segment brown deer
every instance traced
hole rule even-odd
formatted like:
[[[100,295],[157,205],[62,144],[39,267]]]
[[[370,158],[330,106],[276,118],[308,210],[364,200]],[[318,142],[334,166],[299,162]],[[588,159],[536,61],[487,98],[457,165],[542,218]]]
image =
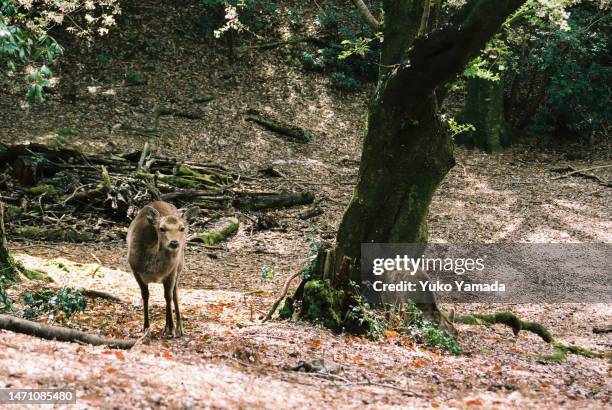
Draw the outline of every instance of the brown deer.
[[[166,314],[165,337],[171,337],[175,336],[175,328],[172,316],[172,306],[173,302],[176,318],[176,336],[182,336],[184,332],[179,308],[178,289],[178,278],[184,265],[184,251],[187,235],[187,222],[199,212],[199,208],[193,207],[182,213],[173,205],[162,201],[157,201],[143,207],[130,225],[127,236],[128,252],[128,261],[140,288],[143,301],[144,313],[144,329],[146,333],[149,329],[149,294],[148,283],[163,283],[166,306]]]

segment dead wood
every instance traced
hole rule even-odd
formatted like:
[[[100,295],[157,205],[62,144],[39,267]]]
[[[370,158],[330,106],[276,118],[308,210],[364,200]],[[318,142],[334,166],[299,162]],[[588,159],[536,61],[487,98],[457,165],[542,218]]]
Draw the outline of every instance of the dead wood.
[[[112,301],[119,303],[126,303],[122,299],[112,294],[102,291],[95,290],[91,289],[79,289],[80,292],[85,296],[104,299]]]
[[[311,141],[313,137],[312,133],[294,125],[281,122],[263,114],[256,110],[247,110],[246,121],[256,122],[269,130],[274,132],[292,141],[303,143]]]
[[[240,209],[248,211],[275,208],[280,208],[309,204],[314,201],[314,194],[308,191],[295,193],[291,192],[276,193],[239,193],[237,198],[233,201],[233,206]]]
[[[96,335],[87,333],[73,329],[42,324],[8,315],[0,314],[0,329],[2,329],[50,340],[55,340],[65,342],[70,342],[83,343],[93,345],[105,345],[112,348],[127,349],[131,348],[136,341],[129,339],[122,340],[106,338]]]
[[[566,178],[574,175],[584,177],[582,178],[593,180],[599,183],[604,186],[608,187],[612,187],[612,182],[604,179],[594,174],[587,172],[592,170],[604,169],[612,167],[612,164],[598,166],[585,168],[581,169],[577,169],[573,166],[569,165],[562,167],[553,169],[550,171],[557,172],[568,172],[563,175],[551,178],[553,180],[557,180]]]

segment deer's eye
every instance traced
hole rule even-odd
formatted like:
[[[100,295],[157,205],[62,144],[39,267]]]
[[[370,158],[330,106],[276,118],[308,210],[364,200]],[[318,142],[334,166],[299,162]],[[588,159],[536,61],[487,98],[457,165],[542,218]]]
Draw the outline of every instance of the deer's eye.
[[[180,232],[184,232],[185,230],[184,226],[183,228],[182,226],[180,229]]]
[[[166,231],[166,229],[164,228],[160,228],[160,232],[162,232],[162,233]]]

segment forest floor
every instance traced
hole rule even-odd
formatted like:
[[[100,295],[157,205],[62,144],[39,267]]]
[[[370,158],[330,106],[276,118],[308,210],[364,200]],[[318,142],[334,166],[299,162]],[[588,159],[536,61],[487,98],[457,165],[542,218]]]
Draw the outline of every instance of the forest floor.
[[[324,213],[308,220],[297,218],[305,206],[267,212],[280,226],[271,230],[252,230],[249,217],[237,213],[242,223],[238,234],[215,251],[196,244],[187,248],[187,264],[179,284],[186,336],[170,340],[163,339],[163,299],[161,286],[152,286],[152,340],[125,351],[43,340],[0,330],[0,388],[76,388],[79,408],[99,407],[328,408],[354,407],[481,408],[610,408],[612,390],[610,358],[593,359],[572,355],[562,364],[543,364],[536,356],[553,352],[550,346],[534,335],[522,332],[515,338],[509,328],[458,325],[461,354],[456,356],[415,345],[409,336],[391,333],[376,341],[344,334],[335,334],[311,324],[273,321],[260,323],[286,278],[306,264],[309,235],[331,241],[357,177],[368,92],[345,95],[331,90],[328,78],[283,63],[294,54],[288,47],[257,54],[254,50],[230,65],[218,46],[161,35],[167,22],[160,19],[110,41],[106,52],[114,58],[105,66],[94,57],[100,49],[66,57],[57,89],[44,104],[30,105],[22,102],[23,90],[17,87],[0,94],[0,142],[9,143],[29,141],[72,146],[87,152],[140,150],[145,140],[120,126],[151,127],[153,111],[161,105],[198,110],[206,120],[163,117],[160,137],[150,140],[156,152],[185,159],[215,161],[241,173],[272,165],[283,173],[274,188],[290,184],[313,190]],[[611,190],[580,176],[554,180],[550,168],[570,164],[578,169],[610,163],[610,146],[579,150],[575,147],[543,149],[529,145],[517,145],[496,156],[462,148],[456,150],[457,163],[436,193],[429,216],[430,238],[433,242],[478,243],[486,242],[579,243],[612,242]],[[52,286],[75,286],[107,291],[123,299],[123,303],[88,298],[88,308],[68,321],[68,326],[109,336],[137,338],[141,333],[142,313],[140,294],[126,261],[125,241],[75,244],[63,243],[35,243],[9,237],[11,249],[25,266],[42,270],[56,280],[52,285],[31,280],[10,291],[16,301],[24,291]],[[559,340],[602,352],[612,350],[612,335],[592,333],[592,328],[612,323],[611,304],[535,304],[515,305],[455,305],[459,313],[511,310],[521,317],[545,324]],[[296,145],[242,119],[249,107],[271,113],[313,131],[314,141]],[[126,69],[143,67],[152,58],[143,54],[143,39],[157,34],[164,45],[144,86],[125,86],[124,77]],[[324,363],[320,372],[293,371],[301,362]],[[124,22],[131,27],[140,27],[147,18],[145,11]],[[273,279],[263,279],[259,273],[267,266],[277,273]],[[216,98],[205,104],[192,102],[205,94]],[[609,169],[597,174],[610,179]]]

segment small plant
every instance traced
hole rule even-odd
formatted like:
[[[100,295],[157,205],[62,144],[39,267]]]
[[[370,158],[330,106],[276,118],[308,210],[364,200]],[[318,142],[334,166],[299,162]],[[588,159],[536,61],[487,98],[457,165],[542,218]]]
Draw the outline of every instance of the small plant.
[[[424,319],[422,311],[412,302],[405,305],[393,306],[387,307],[386,315],[389,326],[410,335],[417,341],[425,344],[431,348],[441,348],[454,355],[458,355],[461,351],[460,347],[452,335],[445,330],[441,329],[435,324]]]
[[[97,60],[104,66],[108,65],[111,59],[109,54],[105,52],[101,52],[96,55]]]
[[[335,88],[341,90],[351,92],[355,92],[359,90],[360,86],[358,82],[352,77],[348,75],[341,72],[333,72],[330,76],[331,85]]]
[[[27,97],[30,102],[44,102],[43,88],[49,84],[49,79],[52,74],[51,70],[47,66],[43,66],[40,68],[34,69],[26,78],[28,85]]]
[[[441,118],[446,121],[449,127],[449,129],[453,138],[458,135],[467,132],[472,132],[476,130],[475,125],[468,123],[458,123],[455,118],[451,117],[446,120],[445,114]]]
[[[275,273],[273,269],[267,266],[263,266],[260,272],[260,275],[263,280],[271,279],[275,277]]]
[[[145,84],[145,79],[143,75],[138,71],[133,69],[129,69],[126,74],[126,82],[131,85],[136,85],[136,86]]]
[[[6,289],[14,282],[9,278],[4,275],[0,275],[0,312],[8,312],[12,311],[12,301],[10,297],[6,293]]]
[[[28,306],[24,311],[24,317],[28,319],[36,319],[47,314],[51,323],[58,318],[68,320],[73,314],[84,311],[86,307],[86,302],[80,291],[64,287],[57,291],[46,290],[33,292],[26,292],[23,296],[23,303]]]

